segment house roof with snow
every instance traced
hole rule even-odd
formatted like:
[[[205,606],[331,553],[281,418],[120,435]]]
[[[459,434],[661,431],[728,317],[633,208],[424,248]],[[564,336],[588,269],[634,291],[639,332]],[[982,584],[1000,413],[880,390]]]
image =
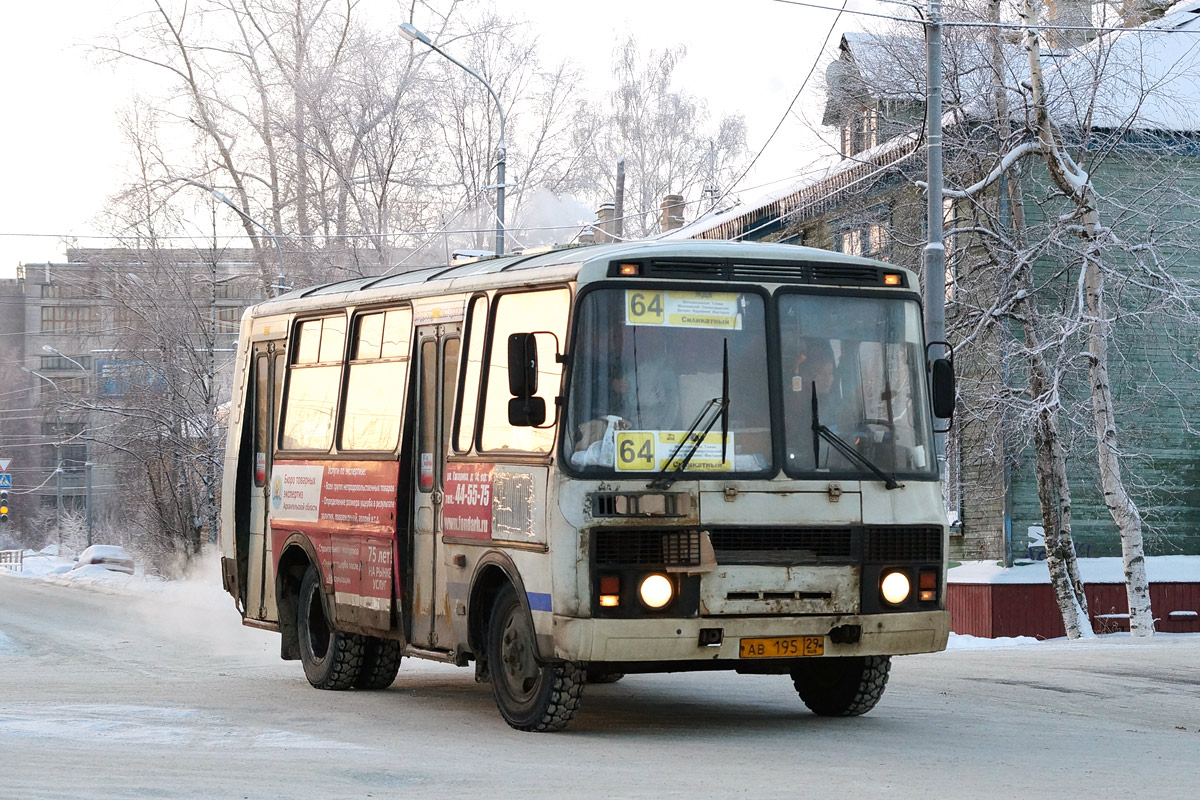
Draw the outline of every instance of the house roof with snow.
[[[1200,0],[1185,0],[1172,6],[1163,17],[1133,29],[1104,33],[1072,53],[1045,52],[1047,95],[1055,99],[1050,112],[1063,125],[1167,131],[1200,131]],[[924,137],[915,129],[821,169],[790,185],[698,219],[660,238],[738,239],[767,232],[785,220],[815,216],[840,205],[841,199],[917,153]],[[873,99],[924,101],[925,79],[924,40],[904,37],[849,32],[842,38],[840,67],[827,76],[831,92],[868,93]],[[991,112],[993,52],[990,43],[958,34],[972,29],[956,28],[951,47],[945,48],[947,72],[956,76],[947,86],[945,102],[973,117]],[[1004,45],[1001,59],[1014,113],[1023,115],[1026,99],[1015,89],[1028,79],[1028,58],[1021,46]],[[827,104],[825,125],[837,118]],[[954,124],[956,117],[949,113],[943,124]],[[1098,74],[1106,79],[1096,87]]]

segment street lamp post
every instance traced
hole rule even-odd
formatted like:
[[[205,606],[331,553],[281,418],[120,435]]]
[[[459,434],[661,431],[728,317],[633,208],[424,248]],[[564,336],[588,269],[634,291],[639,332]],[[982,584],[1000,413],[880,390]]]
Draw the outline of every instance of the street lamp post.
[[[500,122],[500,135],[497,153],[496,176],[496,213],[497,219],[495,235],[495,247],[496,255],[504,255],[505,175],[506,160],[505,121],[504,111],[498,96],[489,83],[479,74],[441,49],[425,34],[408,22],[400,24],[400,34],[410,41],[419,41],[444,57],[480,81],[492,97],[496,105]]]
[[[87,545],[91,546],[93,542],[93,530],[92,469],[93,467],[91,441],[90,435],[85,435],[84,442],[86,449],[84,466],[86,475],[85,511],[87,531]],[[85,373],[90,372],[80,362],[71,357],[66,355],[56,348],[48,344],[43,344],[42,349],[55,355],[71,363]],[[62,508],[61,487],[62,460],[60,456],[57,470],[58,480],[58,512],[60,517]]]
[[[57,439],[54,443],[55,450],[56,508],[56,516],[55,521],[60,543],[61,546],[61,524],[63,504],[62,499],[62,473],[61,440],[62,433],[61,426],[61,417],[55,425]],[[23,365],[17,364],[21,370],[51,384],[61,401],[61,390],[57,383],[52,379]]]
[[[285,290],[284,256],[282,246],[276,234],[253,218],[219,190],[190,178],[182,177],[169,177],[165,183],[183,182],[201,189],[207,192],[215,198],[232,209],[250,224],[260,229],[270,237],[277,251],[279,266],[279,272],[277,284],[274,288],[278,294]]]

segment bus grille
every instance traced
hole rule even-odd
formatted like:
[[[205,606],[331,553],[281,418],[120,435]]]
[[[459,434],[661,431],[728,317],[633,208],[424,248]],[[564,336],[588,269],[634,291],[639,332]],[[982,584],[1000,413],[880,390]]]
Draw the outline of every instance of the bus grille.
[[[861,561],[867,563],[939,563],[942,557],[942,529],[937,526],[816,526],[801,528],[717,528],[708,532],[717,564],[768,565],[843,564]],[[597,566],[695,566],[701,563],[701,532],[694,530],[634,530],[605,529],[594,532],[593,551]]]
[[[595,533],[594,552],[597,565],[606,567],[619,566],[698,566],[701,560],[700,533],[694,530],[656,531],[602,530]]]
[[[934,526],[869,526],[864,529],[864,561],[873,563],[892,562],[940,562],[942,555],[942,528]]]
[[[847,562],[853,558],[853,530],[848,527],[814,527],[798,529],[744,528],[711,530],[710,535],[717,563],[733,564],[809,564],[825,562]]]
[[[767,282],[771,283],[882,286],[887,268],[859,264],[799,261],[773,262],[746,262],[726,260],[654,259],[648,262],[645,276],[656,278]],[[907,276],[897,270],[891,270],[893,274],[900,274],[901,285],[907,287]]]

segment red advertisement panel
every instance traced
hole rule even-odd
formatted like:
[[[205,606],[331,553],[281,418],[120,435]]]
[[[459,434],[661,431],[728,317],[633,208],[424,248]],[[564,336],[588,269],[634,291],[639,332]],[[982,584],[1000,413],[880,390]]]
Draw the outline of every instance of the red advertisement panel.
[[[289,461],[275,463],[272,468],[270,509],[275,558],[279,556],[281,544],[292,531],[303,531],[316,549],[325,580],[332,580],[336,592],[386,600],[398,593],[398,570],[393,570],[399,467],[398,462]]]
[[[493,473],[494,465],[474,463],[452,463],[447,465],[444,484],[443,523],[443,534],[448,537],[483,539],[491,539]]]

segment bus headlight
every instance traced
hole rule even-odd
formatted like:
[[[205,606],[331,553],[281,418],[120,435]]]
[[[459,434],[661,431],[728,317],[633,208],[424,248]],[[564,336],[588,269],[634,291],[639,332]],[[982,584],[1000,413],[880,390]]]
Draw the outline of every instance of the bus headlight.
[[[909,598],[911,590],[911,584],[909,578],[901,571],[893,571],[886,574],[881,581],[881,593],[884,600],[893,605],[899,605]]]
[[[639,595],[642,602],[651,609],[660,609],[664,607],[672,600],[674,592],[673,584],[666,576],[659,574],[652,574],[642,579],[639,588]]]

